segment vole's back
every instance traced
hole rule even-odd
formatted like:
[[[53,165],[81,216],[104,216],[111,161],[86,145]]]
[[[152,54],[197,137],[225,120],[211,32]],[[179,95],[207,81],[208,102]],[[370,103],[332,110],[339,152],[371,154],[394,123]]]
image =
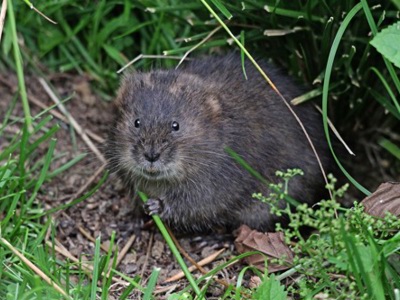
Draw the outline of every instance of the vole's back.
[[[151,197],[160,199],[160,216],[174,227],[191,231],[198,231],[220,227],[236,227],[243,223],[260,230],[271,230],[278,219],[270,214],[268,206],[253,199],[250,194],[257,192],[269,193],[268,189],[233,160],[225,151],[226,147],[233,149],[269,181],[276,181],[275,171],[298,167],[305,172],[304,176],[293,179],[290,184],[289,192],[291,196],[303,202],[313,203],[321,197],[324,183],[317,161],[305,136],[296,120],[282,101],[251,64],[246,63],[245,68],[248,80],[244,76],[239,55],[229,55],[224,57],[210,57],[189,62],[178,70],[152,72],[128,77],[122,85],[117,102],[116,124],[109,139],[107,155],[111,165],[125,181],[130,188],[134,187],[148,193]],[[331,163],[323,134],[321,118],[310,104],[293,108],[306,128],[314,143],[325,167],[329,168]],[[301,93],[295,83],[268,64],[261,62],[261,66],[288,101]],[[141,126],[136,127],[138,119]]]

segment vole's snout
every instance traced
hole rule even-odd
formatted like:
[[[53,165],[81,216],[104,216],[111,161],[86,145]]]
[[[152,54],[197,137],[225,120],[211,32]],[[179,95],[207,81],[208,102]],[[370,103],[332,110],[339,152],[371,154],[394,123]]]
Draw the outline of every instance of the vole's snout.
[[[146,159],[148,161],[152,163],[157,161],[160,157],[160,152],[159,152],[154,149],[150,149],[150,150],[144,152],[144,156]]]

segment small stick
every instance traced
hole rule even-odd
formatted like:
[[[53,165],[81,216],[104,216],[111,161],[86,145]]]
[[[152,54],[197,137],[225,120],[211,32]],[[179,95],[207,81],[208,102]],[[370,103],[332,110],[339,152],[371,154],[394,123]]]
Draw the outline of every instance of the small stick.
[[[91,137],[91,138],[97,142],[102,144],[103,142],[104,144],[105,140],[104,138],[100,136],[88,129],[84,130],[86,131],[87,135]]]
[[[123,259],[128,251],[130,249],[136,238],[136,235],[133,234],[129,239],[127,243],[125,245],[121,250],[117,258],[116,267],[120,264]]]
[[[3,33],[4,22],[6,14],[7,8],[7,0],[3,0],[2,3],[0,14],[0,41],[1,43],[2,31]]]
[[[189,268],[190,273],[192,271],[191,268],[194,267],[198,269],[202,274],[206,274],[207,272],[202,266],[202,265],[191,258],[189,254],[184,250],[178,241],[175,236],[168,227],[166,227],[168,231],[168,232],[179,251],[188,261],[192,263],[193,266]],[[215,278],[215,281],[227,288],[229,287],[229,284],[224,280],[220,280],[222,279]],[[222,249],[220,251],[224,250],[226,249]]]
[[[48,106],[40,101],[39,99],[32,95],[29,95],[29,99],[32,103],[41,108],[44,110],[48,109]],[[59,119],[63,122],[67,124],[68,124],[68,119],[63,115],[59,112],[55,110],[52,109],[48,111],[51,114],[55,117]]]
[[[0,238],[0,241],[4,244],[30,268],[38,275],[50,285],[54,287],[56,290],[69,299],[71,299],[63,289],[53,281],[42,271],[34,264],[15,248],[6,240],[4,238]]]
[[[225,248],[224,248],[212,253],[212,254],[196,263],[196,265],[193,265],[189,267],[189,271],[191,272],[198,268],[199,265],[201,267],[208,264],[216,259],[219,255],[225,251]],[[176,281],[184,277],[184,273],[182,271],[170,277],[164,281],[164,283],[168,283],[171,282]]]
[[[88,272],[87,276],[92,277],[91,273],[93,270],[93,266],[82,261],[80,261],[75,257],[57,240],[55,240],[56,244],[57,245],[53,245],[50,241],[46,241],[46,243],[49,247],[53,248],[54,246],[54,250],[65,257],[76,263],[79,263],[84,271]],[[113,276],[112,281],[125,286],[129,285],[130,284],[125,281],[114,277]],[[104,271],[101,275],[105,276]]]
[[[355,154],[346,143],[342,138],[340,134],[337,130],[333,124],[328,117],[328,124],[332,131],[342,144],[351,155],[355,156]],[[321,109],[318,105],[314,105],[318,111],[322,114],[322,110]]]
[[[103,163],[107,162],[106,161],[104,157],[98,149],[86,134],[82,128],[74,118],[68,112],[64,105],[60,102],[58,98],[51,89],[47,83],[43,78],[39,78],[39,81],[51,99],[56,103],[58,107],[61,111],[68,119],[70,123],[81,137],[84,141]]]
[[[133,234],[129,239],[128,241],[125,245],[121,250],[118,255],[115,267],[113,268],[117,268],[117,267],[121,262],[131,247],[134,242],[136,238],[136,235]],[[107,275],[108,277],[110,274],[111,270],[113,266],[111,265],[110,264],[109,269]]]
[[[175,69],[179,69],[178,68],[181,64],[187,57],[188,55],[203,44],[208,40],[217,32],[223,27],[219,26],[213,30],[203,39],[197,44],[187,51],[180,60]]]
[[[171,285],[164,287],[160,287],[153,292],[154,295],[163,293],[168,292],[168,294],[170,294],[176,289],[178,285],[176,284],[172,285]]]
[[[175,59],[179,60],[182,58],[178,56],[174,56],[156,55],[151,55],[141,54],[129,62],[117,71],[117,75],[118,74],[122,72],[134,63],[140,60],[145,58],[166,59]]]
[[[149,241],[148,248],[147,248],[145,260],[143,264],[141,273],[140,277],[143,278],[145,270],[145,269],[147,266],[148,261],[154,238],[154,234],[152,231]]]
[[[36,12],[41,16],[51,23],[56,25],[58,23],[54,21],[48,17],[43,13],[35,7],[34,6],[29,0],[25,0],[25,2],[29,5],[30,9],[34,10]]]
[[[39,99],[32,95],[29,95],[29,101],[41,108],[45,110],[49,107],[48,106],[39,100]],[[48,111],[51,114],[55,117],[64,122],[68,124],[68,119],[63,115],[57,111],[52,109]],[[88,136],[93,137],[91,138],[97,141],[97,142],[102,143],[106,140],[104,139],[93,132],[89,129],[86,129],[85,132],[86,132]]]
[[[183,248],[178,241],[175,236],[172,232],[169,227],[166,227],[168,231],[168,232],[179,251],[189,262],[199,270],[200,270],[201,273],[205,274],[208,272],[197,263]],[[190,271],[190,268],[189,269]]]

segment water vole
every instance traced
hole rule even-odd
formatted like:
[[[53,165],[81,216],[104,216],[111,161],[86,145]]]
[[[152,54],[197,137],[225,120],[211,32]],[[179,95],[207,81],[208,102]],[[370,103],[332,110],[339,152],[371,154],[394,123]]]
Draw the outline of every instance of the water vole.
[[[245,64],[248,80],[244,78],[240,55],[231,54],[223,57],[207,57],[189,62],[175,70],[155,70],[148,73],[134,73],[124,77],[115,102],[116,116],[107,142],[106,151],[110,170],[117,173],[134,196],[138,189],[152,198],[151,209],[156,209],[162,219],[173,227],[183,231],[202,231],[222,227],[234,228],[244,223],[257,230],[273,230],[277,217],[270,214],[268,206],[251,197],[254,192],[269,193],[268,188],[253,177],[230,156],[224,150],[229,147],[239,154],[257,171],[271,182],[276,181],[275,171],[296,168],[302,169],[306,175],[291,180],[288,194],[302,202],[313,203],[318,200],[324,187],[324,181],[316,159],[298,123],[282,101],[249,62]],[[311,105],[305,104],[294,108],[310,135],[325,167],[331,164],[322,129],[321,118]],[[284,96],[289,100],[301,93],[294,82],[266,62],[259,63]]]

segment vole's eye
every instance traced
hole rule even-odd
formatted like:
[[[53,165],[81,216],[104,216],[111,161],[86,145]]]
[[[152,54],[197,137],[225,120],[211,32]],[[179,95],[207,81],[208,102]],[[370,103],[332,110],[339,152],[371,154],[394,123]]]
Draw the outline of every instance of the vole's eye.
[[[179,123],[175,121],[173,121],[172,124],[172,130],[174,131],[178,131],[179,129]]]
[[[134,122],[134,126],[137,128],[141,127],[140,126],[140,119],[136,119]]]

